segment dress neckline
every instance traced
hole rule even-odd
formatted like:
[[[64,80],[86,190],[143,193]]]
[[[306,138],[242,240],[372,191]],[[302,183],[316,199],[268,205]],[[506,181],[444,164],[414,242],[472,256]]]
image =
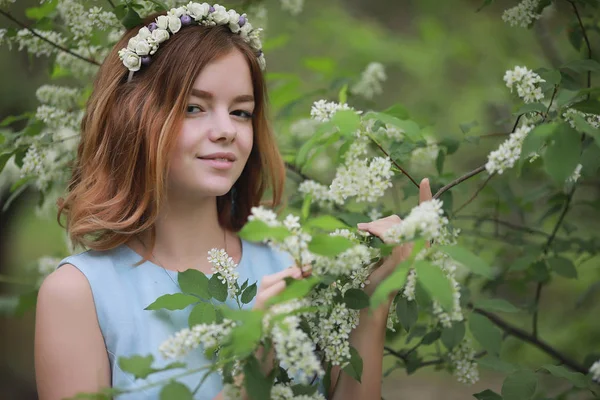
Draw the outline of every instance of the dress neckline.
[[[126,244],[124,243],[119,246],[119,247],[126,255],[132,261],[131,264],[133,265],[141,260],[142,256]],[[163,267],[150,261],[151,260],[146,260],[141,264],[137,267],[143,267],[141,266],[149,267],[153,269],[160,269],[164,271],[173,278],[176,278],[179,273],[179,271],[170,270]],[[241,246],[241,256],[239,261],[237,265],[236,271],[239,271],[246,263],[247,254],[248,250],[248,243],[244,239],[240,238]],[[214,273],[205,273],[206,276],[210,278]]]

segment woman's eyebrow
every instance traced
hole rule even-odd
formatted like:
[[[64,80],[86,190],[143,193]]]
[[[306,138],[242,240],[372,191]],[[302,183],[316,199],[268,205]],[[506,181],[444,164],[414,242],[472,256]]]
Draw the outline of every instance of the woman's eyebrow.
[[[192,95],[201,99],[205,99],[210,100],[214,98],[214,96],[212,93],[202,90],[194,88],[193,89],[192,87],[191,92]],[[234,103],[239,103],[254,102],[254,99],[253,95],[245,94],[244,95],[240,95],[235,97],[233,100]]]

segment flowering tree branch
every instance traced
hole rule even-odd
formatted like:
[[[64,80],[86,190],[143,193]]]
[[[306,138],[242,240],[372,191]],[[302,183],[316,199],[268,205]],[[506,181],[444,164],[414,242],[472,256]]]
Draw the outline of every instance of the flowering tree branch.
[[[484,171],[485,169],[485,165],[482,165],[474,170],[467,173],[441,188],[441,189],[437,191],[433,197],[434,199],[438,199],[441,195],[453,187],[470,178]]]
[[[390,159],[390,160],[403,174],[407,176],[416,187],[419,188],[419,184],[414,180],[410,174],[409,174],[398,164],[396,162],[382,146],[370,135],[369,136],[369,137],[374,144],[380,149],[386,157]]]
[[[525,226],[518,225],[507,221],[501,220],[497,218],[485,217],[481,217],[473,215],[468,215],[466,216],[453,216],[453,218],[458,219],[465,219],[476,220],[479,222],[493,222],[498,225],[502,225],[509,228],[527,233],[548,237],[550,236],[548,233]]]
[[[94,60],[80,55],[74,52],[69,49],[51,41],[39,34],[37,32],[18,20],[11,14],[0,9],[0,14],[1,14],[10,20],[24,29],[28,30],[30,33],[54,47],[75,57],[91,64],[99,66],[101,64]]]

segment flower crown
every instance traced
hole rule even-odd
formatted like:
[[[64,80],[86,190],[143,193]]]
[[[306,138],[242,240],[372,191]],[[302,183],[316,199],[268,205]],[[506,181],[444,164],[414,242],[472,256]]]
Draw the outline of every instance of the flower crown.
[[[241,35],[244,41],[249,44],[256,53],[260,67],[263,71],[267,65],[262,50],[262,44],[259,37],[261,29],[254,29],[248,21],[245,14],[240,15],[233,9],[228,10],[224,7],[218,4],[211,6],[207,3],[200,3],[190,2],[188,5],[170,9],[166,15],[158,16],[155,21],[140,29],[137,35],[130,39],[127,47],[120,50],[118,54],[123,63],[130,70],[129,81],[132,77],[134,72],[139,71],[143,65],[148,65],[151,61],[151,57],[158,50],[159,44],[169,39],[171,35],[179,32],[182,27],[194,24],[208,26],[227,25],[232,32]]]

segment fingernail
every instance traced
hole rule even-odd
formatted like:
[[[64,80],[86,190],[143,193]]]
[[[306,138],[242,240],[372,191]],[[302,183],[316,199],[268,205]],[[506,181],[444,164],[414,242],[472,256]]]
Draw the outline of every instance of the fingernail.
[[[357,226],[358,228],[362,228],[367,226],[367,224],[365,223],[358,223]]]

